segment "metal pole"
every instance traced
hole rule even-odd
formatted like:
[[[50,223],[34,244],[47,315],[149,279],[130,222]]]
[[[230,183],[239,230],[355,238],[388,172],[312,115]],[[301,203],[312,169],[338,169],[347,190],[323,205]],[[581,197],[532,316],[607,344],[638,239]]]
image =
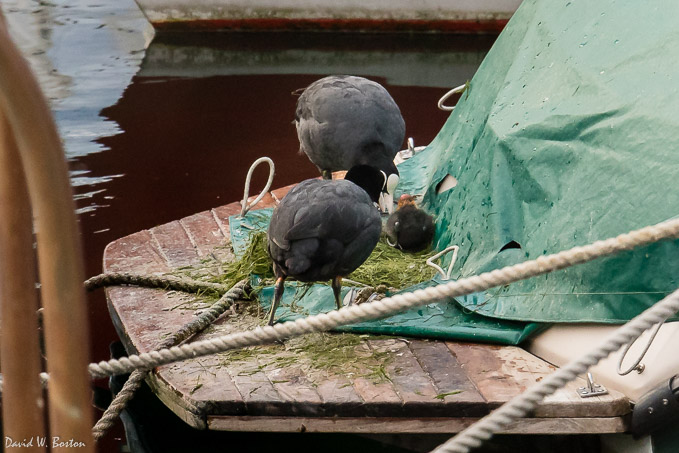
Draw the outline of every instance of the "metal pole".
[[[0,277],[0,362],[3,374],[2,411],[3,430],[6,448],[16,442],[31,445],[30,451],[45,451],[45,443],[40,440],[45,438],[44,412],[45,406],[39,374],[42,370],[41,365],[37,312],[38,302],[35,284],[37,277],[33,244],[31,207],[16,143],[4,114],[0,110],[0,219],[3,223],[0,229]]]
[[[90,383],[87,371],[89,343],[85,297],[83,286],[84,272],[81,247],[66,163],[58,134],[48,106],[28,65],[10,39],[4,20],[0,20],[0,107],[5,113],[14,133],[25,172],[33,212],[38,248],[39,273],[41,281],[41,295],[44,313],[45,346],[50,380],[48,393],[50,430],[53,451],[72,450],[75,445],[80,452],[95,451],[91,431],[92,421],[92,410],[90,402]]]

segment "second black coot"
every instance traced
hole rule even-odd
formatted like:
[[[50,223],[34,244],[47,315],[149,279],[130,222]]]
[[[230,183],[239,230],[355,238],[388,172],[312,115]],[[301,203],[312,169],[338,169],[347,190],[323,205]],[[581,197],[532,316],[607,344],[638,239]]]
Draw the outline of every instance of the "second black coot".
[[[344,75],[336,75],[323,78],[309,85],[302,93],[297,102],[295,122],[301,150],[319,169],[325,179],[331,179],[332,171],[347,170],[357,165],[370,165],[382,171],[386,176],[386,183],[382,189],[386,196],[384,203],[391,213],[393,206],[393,193],[398,181],[399,175],[393,160],[403,143],[405,135],[405,124],[399,108],[391,96],[383,86],[373,81],[360,77]]]
[[[337,308],[341,307],[339,299],[342,278],[355,270],[368,258],[378,241],[381,230],[380,214],[374,205],[378,198],[385,179],[377,169],[367,166],[356,166],[349,170],[344,180],[326,180],[312,179],[301,182],[288,193],[274,210],[267,234],[269,255],[273,261],[273,268],[276,279],[274,298],[268,318],[268,324],[272,326],[276,309],[283,293],[285,279],[290,277],[303,282],[331,280]]]

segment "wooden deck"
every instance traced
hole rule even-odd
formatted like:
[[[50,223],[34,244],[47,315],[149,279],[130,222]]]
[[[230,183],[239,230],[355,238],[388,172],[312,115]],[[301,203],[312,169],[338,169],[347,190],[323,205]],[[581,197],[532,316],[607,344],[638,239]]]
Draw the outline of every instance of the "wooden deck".
[[[520,348],[467,343],[361,336],[354,339],[346,363],[324,369],[313,354],[286,344],[266,345],[259,354],[235,356],[226,353],[163,366],[154,371],[148,381],[160,399],[189,425],[201,429],[240,431],[390,433],[453,433],[459,431],[552,372],[554,367]],[[104,267],[107,272],[165,273],[209,259],[229,260],[232,256],[229,247],[228,217],[240,212],[239,203],[224,206],[131,235],[109,244],[104,254]],[[164,337],[194,318],[194,307],[189,296],[166,291],[132,287],[112,287],[107,289],[110,314],[129,353],[155,350]],[[546,399],[530,418],[521,419],[509,427],[506,433],[609,433],[626,431],[630,405],[626,397],[615,391],[600,397],[580,398],[575,391],[585,383],[580,379]],[[243,329],[245,324],[264,323],[263,317],[244,322],[245,314],[227,313],[198,338],[208,338]],[[273,206],[290,188],[283,188],[269,194],[258,207]]]

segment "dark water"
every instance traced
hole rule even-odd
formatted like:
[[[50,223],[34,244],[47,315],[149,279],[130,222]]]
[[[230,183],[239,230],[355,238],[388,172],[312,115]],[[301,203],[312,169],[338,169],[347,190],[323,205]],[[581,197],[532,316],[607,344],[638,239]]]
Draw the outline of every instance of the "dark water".
[[[324,59],[344,72],[366,76],[384,84],[400,107],[406,122],[407,136],[414,138],[416,145],[429,144],[449,115],[436,108],[436,102],[450,87],[468,79],[493,41],[487,37],[406,37],[380,36],[336,37],[323,35],[316,39],[295,35],[208,36],[170,37],[152,42],[138,73],[115,104],[102,110],[99,115],[118,124],[121,133],[95,139],[105,150],[70,159],[70,168],[79,174],[85,172],[95,184],[82,183],[75,188],[77,195],[89,195],[78,200],[79,218],[85,244],[87,275],[101,273],[101,260],[105,244],[123,236],[240,199],[247,169],[260,156],[270,156],[277,165],[274,187],[284,186],[318,174],[316,169],[305,157],[298,154],[298,142],[292,121],[297,98],[290,93],[327,74],[317,60]],[[108,313],[92,303],[92,323],[97,327],[92,350],[93,357],[100,358],[107,354],[107,344],[114,334],[108,327]],[[443,68],[443,78],[451,72],[449,86],[442,80],[432,80],[427,61],[451,57],[461,66],[462,76],[454,78],[456,68]],[[409,64],[390,57],[392,50],[420,61],[421,71],[403,78]],[[263,186],[267,170],[260,168],[255,174],[252,192]],[[252,60],[266,60],[265,64],[252,64]]]
[[[274,187],[281,187],[318,174],[316,168],[304,157],[297,154],[298,143],[292,122],[296,100],[290,93],[330,73],[346,73],[365,76],[384,84],[396,101],[405,117],[407,137],[414,137],[416,145],[429,144],[449,115],[435,108],[437,101],[448,89],[469,80],[493,41],[493,37],[367,35],[218,35],[158,36],[147,51],[139,71],[116,103],[100,111],[100,116],[118,125],[120,133],[94,138],[98,151],[70,157],[70,166],[74,175],[88,175],[75,186],[88,276],[100,274],[103,251],[108,243],[123,236],[240,199],[247,169],[260,156],[270,156],[277,165]],[[108,345],[118,338],[110,321],[103,294],[101,290],[90,295],[91,351],[93,361],[109,358]],[[100,445],[100,451],[116,451],[123,441],[120,427]],[[263,186],[267,170],[260,168],[255,174],[251,194]]]

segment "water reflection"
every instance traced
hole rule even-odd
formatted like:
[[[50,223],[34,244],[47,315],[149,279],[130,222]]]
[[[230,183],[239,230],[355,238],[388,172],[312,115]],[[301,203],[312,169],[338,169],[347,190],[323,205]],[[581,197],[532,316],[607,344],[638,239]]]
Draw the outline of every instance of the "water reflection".
[[[99,137],[97,143],[110,151],[74,157],[72,168],[87,170],[87,177],[106,178],[106,183],[94,188],[78,187],[79,207],[85,213],[80,221],[87,231],[97,232],[98,241],[109,240],[239,199],[248,167],[256,158],[267,155],[276,161],[277,171],[274,187],[278,187],[317,175],[317,170],[307,159],[297,154],[298,144],[292,121],[297,99],[290,93],[329,73],[357,74],[372,78],[385,85],[401,108],[406,124],[406,134],[413,137],[418,145],[429,144],[449,115],[436,109],[436,102],[448,88],[471,78],[493,41],[493,37],[438,35],[266,34],[158,35],[148,48],[139,70],[117,103],[102,110],[101,115],[119,126],[121,133]],[[254,185],[261,187],[266,171],[255,172]]]
[[[472,77],[493,41],[493,36],[379,34],[270,33],[266,34],[236,34],[215,41],[214,35],[183,35],[177,34],[159,35],[146,52],[139,75],[150,77],[201,77],[233,75],[270,74],[352,74],[384,79],[391,85],[446,88],[459,85]]]

